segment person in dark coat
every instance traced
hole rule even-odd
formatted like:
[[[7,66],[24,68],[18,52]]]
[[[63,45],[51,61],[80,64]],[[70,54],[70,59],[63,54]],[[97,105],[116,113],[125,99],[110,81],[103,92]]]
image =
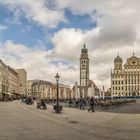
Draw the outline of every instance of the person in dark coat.
[[[41,107],[42,105],[44,110],[45,109],[47,108],[45,100],[41,99]]]
[[[88,111],[90,111],[95,112],[94,108],[95,102],[93,96],[89,99],[89,107]]]
[[[84,100],[81,95],[79,102],[80,106],[80,110],[83,109],[84,111]]]

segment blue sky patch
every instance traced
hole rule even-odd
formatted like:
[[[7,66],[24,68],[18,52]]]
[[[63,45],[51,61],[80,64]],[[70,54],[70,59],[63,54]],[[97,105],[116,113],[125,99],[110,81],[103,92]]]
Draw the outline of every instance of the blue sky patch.
[[[6,42],[4,41],[10,40],[14,41],[16,43],[23,44],[32,47],[39,45],[47,46],[46,47],[46,49],[51,49],[54,47],[51,41],[53,34],[64,28],[72,28],[84,30],[88,30],[94,28],[92,27],[96,27],[96,22],[91,21],[90,16],[88,15],[74,15],[69,9],[65,9],[65,16],[67,20],[67,22],[62,22],[55,28],[49,28],[39,25],[33,21],[28,19],[24,17],[26,15],[22,14],[21,13],[21,17],[17,20],[21,20],[16,22],[14,18],[15,18],[14,13],[8,10],[9,9],[5,6],[0,5],[0,25],[4,25],[8,27],[8,29],[2,32],[1,37],[1,42]]]

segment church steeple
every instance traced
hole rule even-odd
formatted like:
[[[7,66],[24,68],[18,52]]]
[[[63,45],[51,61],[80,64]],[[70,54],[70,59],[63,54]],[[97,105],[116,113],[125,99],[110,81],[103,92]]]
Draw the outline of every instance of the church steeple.
[[[85,97],[87,97],[88,92],[89,80],[89,63],[88,52],[88,48],[87,50],[86,46],[84,42],[83,47],[81,50],[80,65],[80,96]]]
[[[114,62],[122,62],[122,59],[119,55],[119,53],[116,58],[115,56]]]
[[[83,53],[88,53],[88,48],[87,50],[86,46],[84,42],[83,47],[81,51]]]
[[[83,47],[81,50],[81,58],[86,59],[84,58],[88,58],[88,48],[87,50],[86,46],[84,42]]]
[[[123,61],[121,57],[120,57],[118,53],[117,57],[114,58],[114,72],[117,73],[121,73],[122,71],[122,65]]]

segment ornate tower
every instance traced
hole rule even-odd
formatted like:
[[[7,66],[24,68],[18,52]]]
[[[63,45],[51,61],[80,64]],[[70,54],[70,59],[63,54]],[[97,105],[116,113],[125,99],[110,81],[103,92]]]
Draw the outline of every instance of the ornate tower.
[[[88,93],[89,79],[89,62],[88,53],[88,49],[87,49],[85,44],[84,43],[82,50],[81,50],[80,65],[80,88],[79,86],[80,90],[80,96],[85,97],[87,97]]]
[[[122,62],[123,64],[122,58],[118,55],[114,60],[114,73],[121,73],[122,71]]]
[[[124,81],[123,78],[123,64],[122,66],[123,62],[122,58],[118,55],[118,56],[114,58],[114,68],[112,72],[111,70],[111,97],[113,98],[115,96],[121,96],[124,91],[124,87],[123,87],[125,79]]]

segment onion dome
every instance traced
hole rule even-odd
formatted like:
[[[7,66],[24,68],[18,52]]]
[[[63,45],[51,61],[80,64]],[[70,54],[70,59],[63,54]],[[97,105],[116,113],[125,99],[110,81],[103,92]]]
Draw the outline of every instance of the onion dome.
[[[115,57],[114,61],[117,62],[122,62],[122,58],[118,55],[119,56]]]
[[[81,49],[82,53],[87,53],[88,49],[87,49],[85,44],[84,43],[82,50]]]

